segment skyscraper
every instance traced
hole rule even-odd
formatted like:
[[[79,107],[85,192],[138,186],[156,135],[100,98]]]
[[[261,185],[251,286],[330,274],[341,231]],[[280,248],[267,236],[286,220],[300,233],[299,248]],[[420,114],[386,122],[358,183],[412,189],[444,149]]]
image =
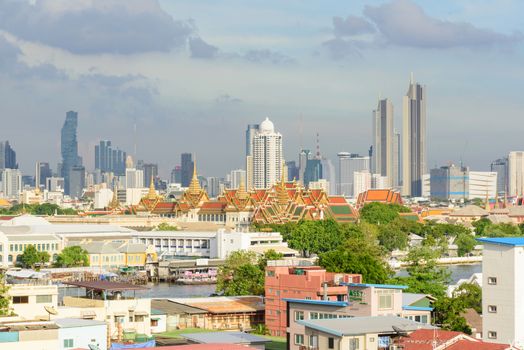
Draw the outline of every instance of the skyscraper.
[[[394,143],[393,126],[393,105],[389,99],[380,99],[378,102],[377,109],[373,111],[373,161],[372,168],[374,173],[379,174],[388,178],[388,184],[391,186],[393,182],[393,176],[394,172],[393,165],[393,147]]]
[[[509,162],[508,167],[509,173],[508,178],[509,182],[508,184],[509,196],[515,196],[522,197],[524,194],[524,151],[514,151],[509,153],[509,157],[508,158]]]
[[[156,180],[158,176],[158,164],[147,163],[143,165],[143,173],[145,185],[146,188],[150,187],[151,181],[151,179]],[[155,183],[155,187],[158,187],[156,183],[156,182]]]
[[[414,82],[412,74],[407,94],[403,98],[403,155],[402,159],[403,165],[403,182],[402,195],[406,196],[417,197],[422,196],[423,178],[427,171],[426,166],[426,87]]]
[[[256,188],[269,188],[277,182],[281,180],[284,163],[282,148],[282,135],[275,131],[273,123],[267,118],[260,124],[259,130],[255,135],[253,139],[253,186]]]
[[[338,189],[338,194],[346,196],[354,196],[354,172],[369,172],[370,168],[370,157],[368,156],[363,157],[357,154],[353,154],[346,152],[338,152],[339,164]]]
[[[193,173],[194,163],[192,159],[192,154],[190,153],[182,153],[181,156],[181,181],[182,187],[189,187],[189,185],[191,181]]]
[[[47,178],[52,177],[52,172],[50,168],[49,163],[45,162],[36,162],[35,173],[35,187],[37,188],[41,187],[45,187],[46,181]]]
[[[246,171],[242,169],[235,169],[237,170],[232,170],[230,174],[230,188],[233,189],[237,189],[239,188],[241,183],[243,182],[245,189],[246,183]]]
[[[116,175],[120,176],[125,174],[125,164],[127,153],[118,149],[112,149],[111,141],[105,140],[100,140],[99,145],[95,145],[95,169],[98,169],[102,172],[112,172]]]
[[[299,177],[299,169],[297,165],[296,166],[296,161],[287,161],[286,164],[286,166],[288,170],[288,176],[287,180],[289,181],[293,181],[298,179]]]
[[[508,193],[508,175],[509,173],[508,168],[509,162],[507,157],[505,158],[497,159],[491,163],[490,170],[497,173],[497,193]]]
[[[311,151],[306,149],[302,149],[299,154],[299,166],[298,164],[299,172],[299,176],[298,178],[303,185],[304,183],[305,173],[307,165],[308,160],[312,159],[312,153]]]
[[[66,113],[66,119],[61,131],[61,144],[62,166],[61,174],[64,179],[64,193],[70,195],[70,173],[73,167],[82,165],[81,159],[78,154],[77,132],[78,118],[77,112],[71,111]]]
[[[337,193],[336,186],[337,188],[336,179],[336,171],[334,166],[331,160],[325,157],[323,157],[321,161],[322,169],[322,178],[328,181],[328,191],[327,191],[329,195],[334,195]]]
[[[393,170],[391,186],[396,187],[401,186],[401,176],[402,172],[401,161],[401,138],[400,133],[395,130],[393,134]]]
[[[181,184],[181,177],[182,179],[181,172],[181,167],[180,165],[176,165],[172,170],[171,173],[171,177],[170,182],[173,183]]]
[[[16,153],[12,148],[9,143],[9,141],[1,142],[0,140],[0,169],[17,169],[18,165],[16,161]]]
[[[317,181],[322,178],[323,178],[321,159],[315,159],[308,159],[306,165],[305,171],[304,174],[303,185],[307,187],[307,185],[308,187],[310,182]]]
[[[85,188],[85,179],[86,175],[84,166],[76,165],[70,169],[69,175],[69,181],[70,197],[75,198],[81,198],[83,193],[83,189]]]
[[[248,124],[246,131],[246,156],[247,156],[253,155],[253,140],[255,135],[259,130],[260,125],[258,124]]]
[[[11,168],[7,168],[0,171],[0,178],[1,182],[0,191],[3,192],[3,196],[7,198],[18,199],[22,188],[22,174],[20,170]]]

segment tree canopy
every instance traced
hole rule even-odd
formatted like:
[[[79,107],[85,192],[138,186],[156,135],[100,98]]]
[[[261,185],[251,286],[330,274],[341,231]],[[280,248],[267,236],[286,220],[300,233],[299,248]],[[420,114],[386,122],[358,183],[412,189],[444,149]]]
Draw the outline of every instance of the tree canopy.
[[[43,251],[39,252],[34,245],[27,246],[22,254],[18,256],[17,262],[21,267],[28,268],[34,268],[38,264],[44,264],[50,261],[50,256],[48,252]]]
[[[360,219],[369,223],[376,224],[387,224],[393,221],[399,217],[399,213],[408,213],[412,211],[408,208],[398,204],[386,204],[377,202],[373,202],[364,205],[360,212]]]
[[[173,225],[171,225],[165,222],[163,222],[156,226],[157,227],[153,230],[158,231],[177,231],[178,229],[178,227]]]
[[[50,216],[55,214],[62,215],[76,215],[77,211],[73,209],[68,208],[64,209],[55,204],[47,203],[41,204],[17,204],[9,208],[4,208],[0,209],[0,214],[7,215],[14,215],[24,213],[35,215],[41,215]]]
[[[70,246],[63,249],[62,251],[57,257],[55,264],[55,266],[60,267],[76,267],[89,266],[89,261],[88,252],[84,249],[79,246]]]
[[[10,302],[8,294],[9,287],[6,285],[4,272],[0,270],[0,316],[6,316],[10,314],[9,308]]]
[[[268,260],[277,260],[283,257],[273,250],[269,250],[263,255],[259,257],[253,252],[241,250],[232,252],[227,258],[223,266],[220,267],[218,273],[216,291],[227,296],[240,295],[264,295],[264,289],[265,269]]]

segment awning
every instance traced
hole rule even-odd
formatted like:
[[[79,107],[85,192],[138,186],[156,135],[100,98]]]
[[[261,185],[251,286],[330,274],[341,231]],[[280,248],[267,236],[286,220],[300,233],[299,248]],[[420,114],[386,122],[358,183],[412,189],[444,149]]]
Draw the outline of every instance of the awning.
[[[126,316],[127,314],[127,312],[117,311],[118,312],[114,312],[113,315],[114,316]]]
[[[149,312],[145,311],[135,311],[135,317],[136,315],[141,316],[149,316]]]
[[[151,320],[158,321],[161,319],[158,317],[151,317]]]

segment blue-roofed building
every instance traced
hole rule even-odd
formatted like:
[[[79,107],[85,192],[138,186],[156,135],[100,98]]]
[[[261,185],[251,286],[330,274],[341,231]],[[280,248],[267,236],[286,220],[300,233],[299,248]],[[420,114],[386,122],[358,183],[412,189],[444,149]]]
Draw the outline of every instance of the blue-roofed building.
[[[482,281],[482,301],[483,329],[482,333],[484,341],[496,343],[511,343],[519,348],[524,347],[524,237],[494,237],[490,238],[479,238],[478,241],[483,244]]]
[[[283,299],[287,304],[287,333],[289,349],[299,349],[303,346],[307,345],[305,322],[320,320],[333,320],[337,319],[388,316],[400,317],[426,325],[430,324],[431,320],[432,304],[435,299],[428,295],[403,292],[408,286],[396,285],[352,283],[347,283],[347,295],[344,301],[299,299],[289,298]]]

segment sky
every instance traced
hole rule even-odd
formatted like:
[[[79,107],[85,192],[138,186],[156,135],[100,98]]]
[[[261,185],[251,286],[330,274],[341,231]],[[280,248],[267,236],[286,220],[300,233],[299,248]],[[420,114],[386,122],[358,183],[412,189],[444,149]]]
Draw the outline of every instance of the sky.
[[[297,160],[300,148],[315,149],[318,132],[322,154],[336,162],[336,154],[341,151],[365,154],[371,142],[371,116],[379,96],[393,100],[396,129],[401,130],[402,96],[406,93],[411,71],[416,81],[427,86],[428,167],[461,162],[477,170],[487,170],[491,161],[523,147],[521,141],[524,100],[523,2],[518,0],[446,0],[436,1],[390,0],[383,1],[239,0],[0,0],[0,140],[9,140],[25,173],[32,174],[35,161],[49,161],[54,169],[60,158],[60,132],[67,110],[79,112],[78,140],[80,153],[88,170],[94,168],[94,146],[100,139],[108,139],[138,159],[159,164],[160,174],[166,178],[173,167],[180,163],[180,152],[195,153],[199,173],[205,176],[224,176],[229,170],[244,167],[246,125],[270,118],[283,136],[285,160]]]

